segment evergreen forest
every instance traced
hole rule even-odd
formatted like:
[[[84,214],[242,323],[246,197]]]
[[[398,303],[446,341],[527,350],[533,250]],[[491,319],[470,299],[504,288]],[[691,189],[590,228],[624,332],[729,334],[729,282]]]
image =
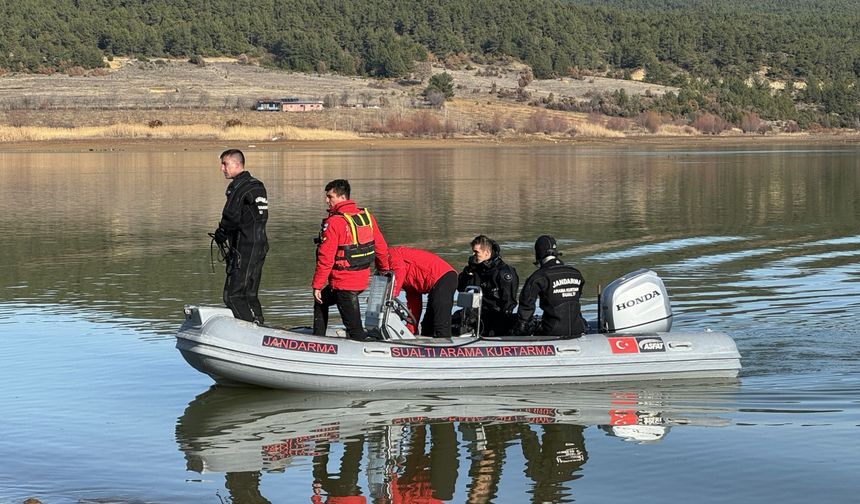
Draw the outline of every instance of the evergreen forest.
[[[535,78],[601,74],[614,75],[645,68],[647,81],[680,87],[680,91],[658,99],[638,100],[616,97],[620,115],[631,115],[647,109],[676,115],[707,111],[736,122],[744,112],[754,112],[763,118],[846,127],[860,126],[860,0],[460,0],[17,0],[0,3],[0,72],[57,72],[73,67],[96,68],[113,56],[158,57],[247,56],[286,70],[328,72],[384,78],[408,76],[415,62],[461,54],[480,64],[510,57],[530,66]],[[773,91],[767,81],[786,82],[785,90]]]

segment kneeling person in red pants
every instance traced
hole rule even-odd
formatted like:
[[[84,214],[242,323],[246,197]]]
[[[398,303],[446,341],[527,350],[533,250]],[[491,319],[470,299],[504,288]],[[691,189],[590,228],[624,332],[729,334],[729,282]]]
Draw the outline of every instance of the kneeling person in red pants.
[[[451,337],[451,319],[454,294],[457,287],[457,275],[453,267],[437,255],[424,250],[399,246],[389,248],[389,265],[395,276],[394,296],[398,296],[401,289],[406,293],[407,305],[417,321],[421,318],[423,294],[428,294],[427,310],[421,323],[421,336]],[[416,335],[416,328],[410,324],[409,329]]]

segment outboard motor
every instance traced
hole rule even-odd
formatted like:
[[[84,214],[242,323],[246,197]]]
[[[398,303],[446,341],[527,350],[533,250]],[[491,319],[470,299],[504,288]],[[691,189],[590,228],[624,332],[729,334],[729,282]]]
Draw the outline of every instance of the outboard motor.
[[[364,325],[368,333],[376,339],[415,339],[415,337],[409,330],[406,323],[410,322],[417,325],[407,307],[397,299],[393,297],[394,277],[393,271],[381,275],[377,274],[371,276],[366,304]]]
[[[608,284],[601,295],[598,308],[601,319],[599,332],[634,334],[661,332],[668,332],[672,325],[672,313],[667,291],[661,279],[654,271],[647,269],[640,269],[623,276]]]

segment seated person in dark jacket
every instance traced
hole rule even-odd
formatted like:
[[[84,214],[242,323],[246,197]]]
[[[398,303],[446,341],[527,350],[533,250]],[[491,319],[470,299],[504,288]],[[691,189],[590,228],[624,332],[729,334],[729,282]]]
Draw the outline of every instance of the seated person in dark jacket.
[[[499,244],[484,235],[479,235],[472,240],[471,244],[473,255],[469,258],[468,263],[458,277],[458,291],[463,292],[469,286],[479,286],[482,292],[481,317],[481,335],[487,336],[510,335],[515,321],[512,313],[517,304],[516,299],[519,281],[516,269],[502,261]],[[471,309],[458,312],[462,327],[474,328],[475,320],[469,320],[471,315],[477,319],[477,313],[470,313]]]
[[[535,310],[535,301],[539,299],[543,314],[540,323],[534,330],[533,334],[569,337],[577,337],[587,331],[587,324],[581,314],[580,299],[584,283],[583,276],[576,268],[566,265],[557,257],[561,255],[557,248],[556,240],[551,236],[542,234],[535,242],[535,263],[539,268],[526,281],[520,295],[516,330],[516,334],[531,334],[530,329]]]

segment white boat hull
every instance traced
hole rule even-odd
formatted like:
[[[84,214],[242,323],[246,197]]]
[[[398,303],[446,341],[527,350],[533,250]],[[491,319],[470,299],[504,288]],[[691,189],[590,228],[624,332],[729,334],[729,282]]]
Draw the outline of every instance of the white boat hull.
[[[186,321],[178,333],[176,346],[190,365],[222,384],[244,384],[284,390],[334,391],[436,388],[651,380],[736,377],[741,367],[739,354],[732,338],[721,332],[684,333],[655,333],[650,335],[588,334],[575,339],[549,340],[522,338],[477,339],[469,337],[446,339],[419,338],[406,341],[355,341],[333,336],[313,336],[306,330],[285,330],[258,326],[233,318],[228,310],[221,308],[187,307]]]

